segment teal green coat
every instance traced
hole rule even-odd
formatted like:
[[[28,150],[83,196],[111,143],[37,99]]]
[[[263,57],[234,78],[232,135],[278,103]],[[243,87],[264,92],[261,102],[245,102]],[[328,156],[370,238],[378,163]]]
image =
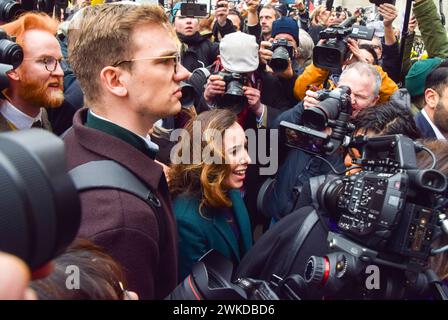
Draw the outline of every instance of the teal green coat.
[[[176,219],[179,237],[179,280],[183,280],[191,271],[193,266],[199,259],[202,256],[211,249],[215,249],[237,264],[252,245],[252,233],[248,213],[239,190],[234,189],[229,191],[229,197],[232,202],[232,206],[240,232],[240,244],[238,244],[233,232],[225,217],[219,213],[219,209],[212,213],[211,209],[206,210],[204,217],[199,214],[199,208],[200,200],[196,197],[186,194],[182,194],[176,197],[173,202],[173,209]]]

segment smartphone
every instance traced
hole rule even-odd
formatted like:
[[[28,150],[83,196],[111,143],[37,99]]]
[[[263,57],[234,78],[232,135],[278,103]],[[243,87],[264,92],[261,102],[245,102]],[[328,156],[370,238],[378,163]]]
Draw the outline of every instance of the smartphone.
[[[335,0],[326,0],[326,10],[331,11],[333,7],[334,1]]]
[[[181,12],[181,16],[188,17],[204,17],[208,16],[207,4],[195,3],[181,3],[181,7],[180,8]]]

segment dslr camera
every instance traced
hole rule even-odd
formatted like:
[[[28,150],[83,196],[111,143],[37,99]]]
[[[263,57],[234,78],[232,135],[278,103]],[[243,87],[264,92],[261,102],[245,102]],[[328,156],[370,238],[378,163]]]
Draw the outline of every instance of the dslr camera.
[[[331,72],[340,73],[342,70],[342,66],[349,56],[349,51],[347,43],[348,38],[371,40],[374,35],[374,29],[359,25],[352,25],[356,21],[356,17],[347,18],[347,19],[339,25],[327,28],[319,33],[320,39],[324,39],[328,41],[323,44],[318,44],[313,50],[313,62],[317,67],[330,70]]]
[[[223,71],[218,74],[223,78],[223,80],[226,84],[226,90],[223,96],[220,100],[219,105],[223,107],[231,110],[237,114],[241,112],[243,108],[247,103],[247,99],[244,93],[243,87],[246,83],[246,77],[243,73],[231,72]]]
[[[317,92],[318,96],[319,104],[313,107],[304,110],[302,116],[303,125],[296,124],[284,121],[280,122],[280,136],[288,147],[299,149],[314,155],[329,155],[335,152],[340,146],[348,143],[349,134],[354,131],[354,127],[349,121],[352,111],[351,100],[350,96],[351,92],[350,88],[346,86],[342,86],[331,91],[327,90],[321,90]],[[323,130],[329,126],[332,130],[331,135],[324,133]]]
[[[294,54],[294,49],[292,45],[288,43],[286,39],[281,38],[274,41],[270,50],[273,52],[272,57],[268,64],[274,72],[282,72],[288,68],[289,60],[293,58]]]

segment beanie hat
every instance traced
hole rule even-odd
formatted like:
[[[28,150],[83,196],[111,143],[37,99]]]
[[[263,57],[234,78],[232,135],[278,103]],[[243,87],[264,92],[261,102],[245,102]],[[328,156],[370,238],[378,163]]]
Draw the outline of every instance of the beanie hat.
[[[258,54],[259,47],[254,36],[238,31],[226,35],[221,41],[219,46],[221,63],[227,71],[241,73],[253,72],[259,67],[259,52]]]
[[[272,38],[274,38],[277,34],[284,33],[291,35],[295,40],[298,47],[299,45],[299,28],[297,22],[297,21],[290,17],[283,17],[279,19],[274,21],[272,25]]]
[[[426,79],[429,74],[442,63],[443,59],[436,57],[433,58],[417,61],[410,69],[408,73],[405,78],[405,86],[408,91],[412,97],[420,95],[424,93]]]

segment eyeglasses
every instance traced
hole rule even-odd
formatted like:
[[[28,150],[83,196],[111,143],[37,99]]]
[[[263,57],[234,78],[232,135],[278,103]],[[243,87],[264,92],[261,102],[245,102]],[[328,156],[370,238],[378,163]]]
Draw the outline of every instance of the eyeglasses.
[[[47,71],[49,72],[53,72],[56,70],[58,63],[60,64],[62,69],[64,70],[65,64],[65,60],[62,58],[57,59],[53,57],[49,56],[48,57],[38,58],[25,58],[22,60],[34,60],[36,61],[44,64]]]
[[[135,61],[148,60],[166,60],[166,62],[173,60],[174,62],[174,72],[177,73],[177,66],[182,63],[181,62],[181,58],[180,54],[174,54],[176,55],[166,56],[150,57],[142,58],[138,58],[127,60],[121,60],[111,65],[114,67],[116,67],[123,63],[130,63]]]

